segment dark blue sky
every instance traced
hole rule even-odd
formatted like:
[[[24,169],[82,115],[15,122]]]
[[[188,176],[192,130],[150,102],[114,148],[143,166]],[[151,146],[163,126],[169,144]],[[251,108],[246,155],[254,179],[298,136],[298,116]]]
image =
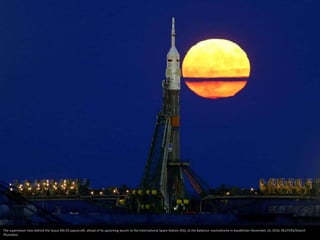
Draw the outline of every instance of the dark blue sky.
[[[10,1],[0,1],[0,145],[1,181],[32,179],[89,178],[93,187],[127,184],[133,188],[138,185],[142,177],[155,126],[156,116],[161,108],[162,100],[161,83],[165,76],[166,55],[170,47],[171,18],[175,16],[177,37],[176,44],[182,60],[189,48],[197,42],[209,38],[224,38],[237,42],[246,52],[251,62],[251,74],[247,87],[234,97],[216,100],[200,98],[189,90],[182,80],[181,99],[181,156],[212,188],[223,184],[244,187],[257,187],[260,178],[320,178],[320,69],[319,28],[320,16],[316,1],[299,0],[251,1],[212,0],[114,1],[48,0]]]

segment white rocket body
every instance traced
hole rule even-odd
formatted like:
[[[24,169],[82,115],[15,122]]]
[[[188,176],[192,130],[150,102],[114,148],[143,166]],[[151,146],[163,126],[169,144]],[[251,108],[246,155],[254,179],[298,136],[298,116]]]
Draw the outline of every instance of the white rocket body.
[[[171,42],[171,47],[167,55],[167,61],[166,76],[166,80],[168,84],[168,89],[173,90],[180,90],[180,80],[181,76],[180,61],[180,56],[175,46],[175,22],[173,17],[172,19]]]

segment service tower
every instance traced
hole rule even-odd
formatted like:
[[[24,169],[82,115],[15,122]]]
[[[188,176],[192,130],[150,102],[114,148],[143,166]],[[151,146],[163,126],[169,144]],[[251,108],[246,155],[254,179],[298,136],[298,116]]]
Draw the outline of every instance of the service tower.
[[[157,198],[151,198],[154,203],[148,203],[149,208],[155,207],[155,205],[166,213],[170,213],[176,211],[182,211],[188,202],[185,198],[185,186],[183,176],[183,167],[188,163],[182,163],[180,157],[180,80],[181,76],[180,61],[180,56],[175,45],[175,19],[172,17],[171,42],[171,47],[167,55],[165,76],[165,80],[162,81],[163,97],[162,109],[158,114],[154,133],[144,174],[140,187],[144,193],[157,195]],[[160,201],[160,203],[155,204],[155,201]]]

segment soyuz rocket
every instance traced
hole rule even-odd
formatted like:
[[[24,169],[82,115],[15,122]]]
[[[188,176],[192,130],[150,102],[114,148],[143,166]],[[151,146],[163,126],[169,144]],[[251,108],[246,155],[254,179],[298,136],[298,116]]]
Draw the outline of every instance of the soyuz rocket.
[[[185,196],[185,188],[182,174],[186,163],[182,163],[180,157],[180,103],[180,80],[181,76],[180,61],[180,56],[175,45],[175,19],[172,17],[171,40],[171,46],[167,54],[166,63],[165,79],[162,82],[163,95],[162,96],[162,107],[157,116],[157,121],[144,174],[140,185],[141,193],[144,192],[149,196],[152,189],[159,192],[161,197],[153,200],[150,204],[148,198],[144,199],[143,196],[138,202],[138,206],[153,205],[157,202],[158,209],[167,213],[181,209],[181,204],[184,200]]]
[[[162,81],[163,95],[163,100],[162,115],[169,119],[169,125],[171,130],[169,135],[168,147],[166,172],[163,172],[166,178],[166,190],[167,194],[166,200],[171,209],[175,203],[172,203],[178,199],[183,199],[185,194],[184,183],[182,173],[180,154],[180,80],[181,76],[180,61],[180,55],[175,45],[175,39],[176,35],[175,30],[175,19],[172,17],[171,42],[171,47],[167,54],[166,69],[165,74],[166,78]]]

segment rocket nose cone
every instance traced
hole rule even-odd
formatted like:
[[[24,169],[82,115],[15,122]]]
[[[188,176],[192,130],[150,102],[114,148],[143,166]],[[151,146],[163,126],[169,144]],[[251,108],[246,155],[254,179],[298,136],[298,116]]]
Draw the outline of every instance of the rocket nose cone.
[[[179,58],[180,56],[178,51],[175,47],[171,47],[167,55],[167,57],[174,57]]]

